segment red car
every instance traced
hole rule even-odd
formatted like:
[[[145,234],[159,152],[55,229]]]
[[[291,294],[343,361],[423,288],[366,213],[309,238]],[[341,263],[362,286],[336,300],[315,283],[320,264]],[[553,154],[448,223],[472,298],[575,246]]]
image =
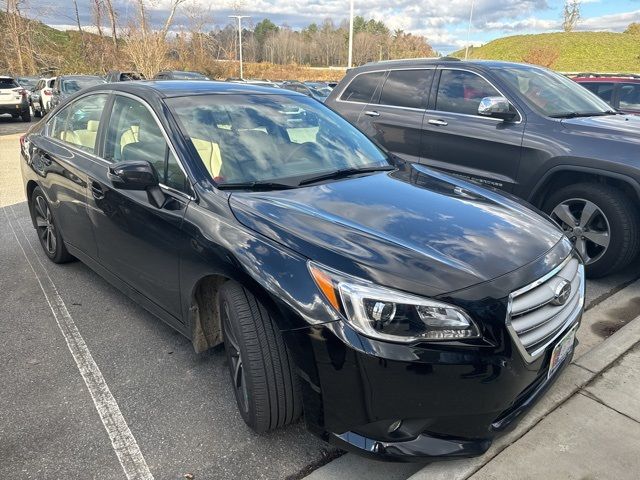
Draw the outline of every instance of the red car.
[[[588,89],[610,104],[613,107],[623,112],[633,114],[640,115],[640,75],[612,75],[590,74],[580,74],[572,79]]]

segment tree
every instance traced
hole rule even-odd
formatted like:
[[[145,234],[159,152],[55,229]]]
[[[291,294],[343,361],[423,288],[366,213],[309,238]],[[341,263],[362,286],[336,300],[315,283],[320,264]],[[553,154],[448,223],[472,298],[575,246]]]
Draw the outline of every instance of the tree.
[[[640,23],[635,22],[630,24],[624,32],[625,33],[627,34],[640,35]]]
[[[562,27],[565,32],[572,32],[575,28],[577,24],[581,17],[580,12],[580,0],[565,0],[565,3],[563,13],[563,20]]]

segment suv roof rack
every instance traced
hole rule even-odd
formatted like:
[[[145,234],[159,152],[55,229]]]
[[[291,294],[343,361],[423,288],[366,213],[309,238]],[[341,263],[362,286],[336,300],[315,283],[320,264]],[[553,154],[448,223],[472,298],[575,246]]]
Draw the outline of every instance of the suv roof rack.
[[[388,64],[404,62],[411,61],[436,61],[445,59],[453,59],[453,57],[423,57],[419,58],[410,58],[396,59],[384,60],[369,62],[362,66],[369,65]],[[455,59],[458,60],[460,59]]]
[[[622,73],[603,73],[583,72],[573,74],[568,74],[573,77],[588,78],[627,78],[640,79],[640,74]]]

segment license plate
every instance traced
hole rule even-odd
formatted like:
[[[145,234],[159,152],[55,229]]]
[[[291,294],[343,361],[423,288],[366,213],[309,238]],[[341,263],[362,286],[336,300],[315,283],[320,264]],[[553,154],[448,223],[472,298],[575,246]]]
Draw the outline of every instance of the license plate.
[[[548,373],[548,378],[550,378],[573,350],[575,341],[577,326],[574,326],[555,346],[551,355],[550,363]]]

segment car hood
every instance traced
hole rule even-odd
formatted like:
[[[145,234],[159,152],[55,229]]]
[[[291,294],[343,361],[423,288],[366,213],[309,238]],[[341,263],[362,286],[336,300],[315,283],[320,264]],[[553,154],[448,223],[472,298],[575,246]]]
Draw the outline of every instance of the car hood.
[[[501,276],[541,257],[562,238],[562,233],[547,219],[516,201],[477,186],[419,166],[404,166],[400,170],[373,174],[289,190],[266,192],[234,192],[229,200],[234,215],[245,226],[313,260],[347,273],[364,277],[381,284],[416,293],[433,296],[457,290]]]
[[[582,117],[562,120],[563,126],[577,133],[582,133],[590,136],[594,136],[609,140],[618,140],[636,143],[640,143],[640,116],[634,115],[608,115],[604,116]]]

